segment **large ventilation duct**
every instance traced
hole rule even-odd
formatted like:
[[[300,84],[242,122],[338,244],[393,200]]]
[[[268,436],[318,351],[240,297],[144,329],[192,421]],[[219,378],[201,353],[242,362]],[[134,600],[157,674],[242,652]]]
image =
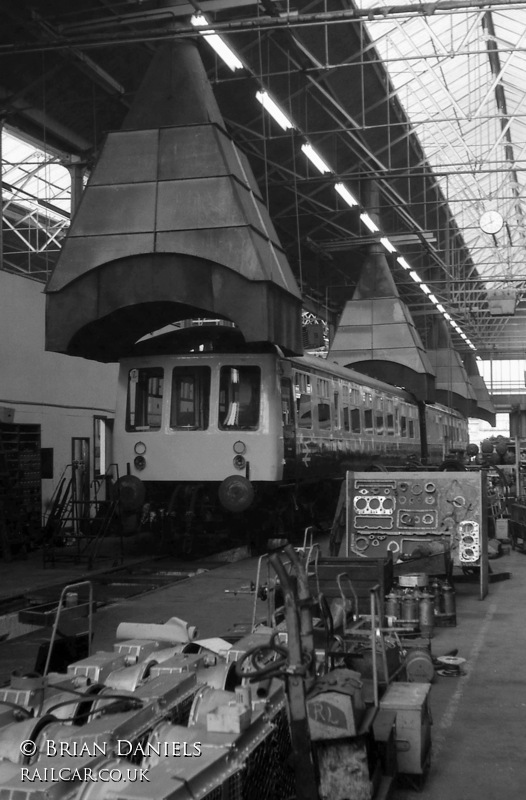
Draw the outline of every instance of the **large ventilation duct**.
[[[46,349],[102,361],[115,361],[140,337],[177,320],[195,317],[224,318],[235,322],[247,342],[270,341],[294,353],[301,353],[301,295],[247,161],[226,132],[195,43],[181,40],[162,47],[157,53],[121,131],[110,133],[86,188],[58,262],[47,286]]]
[[[454,408],[466,417],[477,416],[477,398],[459,353],[454,348],[445,322],[442,318],[434,317],[432,325],[431,337],[433,345],[427,352],[436,375],[436,401],[445,405]]]
[[[348,366],[370,376],[407,389],[421,402],[434,402],[434,372],[408,309],[400,298],[381,245],[376,243],[371,245],[353,299],[346,303],[329,351],[329,358],[342,366]]]
[[[464,366],[470,382],[476,396],[476,411],[474,415],[477,418],[486,421],[494,427],[496,424],[496,412],[486,385],[479,372],[475,356],[471,353],[467,353],[463,357]]]

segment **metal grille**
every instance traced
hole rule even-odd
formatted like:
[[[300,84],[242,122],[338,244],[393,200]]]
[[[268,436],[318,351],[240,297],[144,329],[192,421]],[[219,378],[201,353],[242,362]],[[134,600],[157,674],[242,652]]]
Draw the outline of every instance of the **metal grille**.
[[[239,796],[243,800],[284,800],[294,795],[294,775],[289,765],[290,761],[291,746],[288,722],[285,710],[281,710],[272,721],[275,727],[273,731],[249,756],[241,773],[241,792]]]
[[[223,786],[218,786],[205,796],[202,800],[224,800],[225,796],[223,793]],[[237,800],[237,798],[234,799]]]
[[[204,800],[244,800],[245,797],[248,800],[248,796],[242,794],[242,788],[241,773],[237,772],[225,781],[222,785],[217,787],[201,799]]]

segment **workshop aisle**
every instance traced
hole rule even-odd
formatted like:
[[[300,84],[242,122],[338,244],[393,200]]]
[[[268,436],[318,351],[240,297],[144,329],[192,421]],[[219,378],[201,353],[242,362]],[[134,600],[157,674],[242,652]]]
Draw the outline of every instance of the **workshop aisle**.
[[[458,656],[466,658],[464,677],[437,677],[431,692],[431,709],[433,714],[431,767],[422,791],[396,789],[392,800],[521,800],[526,797],[525,724],[526,717],[526,554],[514,552],[490,563],[494,573],[511,572],[511,579],[489,584],[489,595],[482,602],[478,598],[478,586],[474,584],[457,584],[457,628],[438,629],[433,640],[433,655],[438,656],[458,647]]]

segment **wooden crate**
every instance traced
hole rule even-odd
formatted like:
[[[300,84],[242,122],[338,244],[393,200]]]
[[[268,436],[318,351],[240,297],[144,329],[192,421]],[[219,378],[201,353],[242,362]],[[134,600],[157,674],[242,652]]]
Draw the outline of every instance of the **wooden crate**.
[[[341,597],[337,581],[337,576],[343,573],[349,576],[358,599],[358,611],[360,615],[370,614],[370,590],[375,586],[379,586],[378,594],[380,601],[381,616],[384,617],[384,597],[391,590],[393,583],[393,562],[391,558],[346,558],[328,557],[319,559],[317,563],[316,574],[310,577],[309,581],[312,594],[316,597],[320,592],[324,594],[330,604],[332,599]],[[342,585],[346,596],[351,598],[348,581],[344,579]]]

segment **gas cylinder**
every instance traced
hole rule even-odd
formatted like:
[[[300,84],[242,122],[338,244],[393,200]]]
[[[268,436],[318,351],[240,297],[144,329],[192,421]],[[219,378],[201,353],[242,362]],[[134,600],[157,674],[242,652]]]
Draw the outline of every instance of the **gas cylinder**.
[[[403,622],[411,622],[415,623],[418,622],[418,607],[417,600],[412,591],[408,591],[402,598],[401,609],[401,617]]]
[[[432,636],[434,624],[434,596],[425,590],[421,595],[419,607],[419,623],[421,632],[427,635]]]
[[[456,615],[456,606],[455,593],[451,585],[450,585],[446,579],[443,584],[442,588],[444,608],[444,613],[447,615]]]
[[[385,615],[387,618],[388,627],[392,627],[401,616],[401,607],[399,595],[395,591],[391,591],[386,598],[386,604]]]

